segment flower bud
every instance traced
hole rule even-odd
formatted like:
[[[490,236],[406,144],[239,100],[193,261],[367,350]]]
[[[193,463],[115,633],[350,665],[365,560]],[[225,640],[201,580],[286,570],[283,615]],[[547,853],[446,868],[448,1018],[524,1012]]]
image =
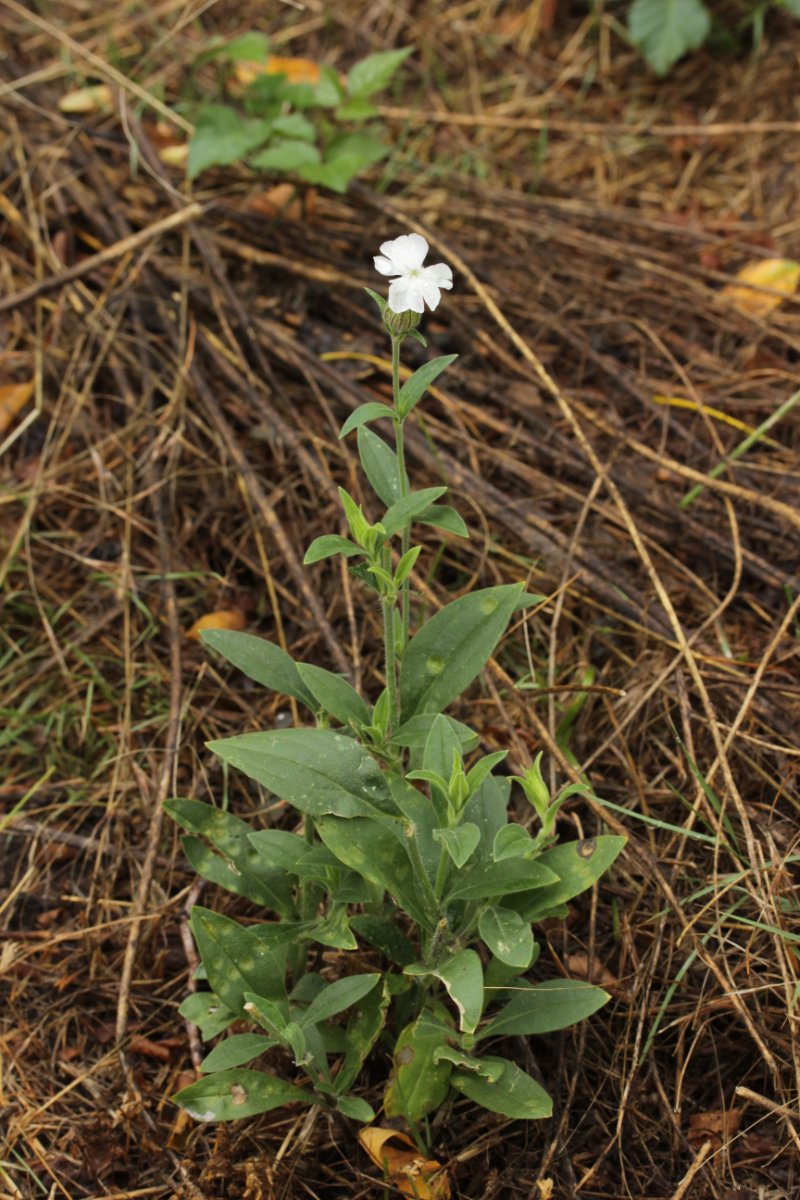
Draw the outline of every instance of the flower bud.
[[[387,306],[384,311],[383,316],[384,325],[392,337],[403,337],[414,331],[419,324],[422,314],[409,310],[397,313]]]

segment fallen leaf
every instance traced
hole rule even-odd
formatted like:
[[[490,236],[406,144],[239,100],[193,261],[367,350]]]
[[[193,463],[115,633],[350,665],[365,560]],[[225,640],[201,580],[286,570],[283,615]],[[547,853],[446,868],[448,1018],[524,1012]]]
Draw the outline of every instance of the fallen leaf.
[[[314,189],[308,188],[301,193],[296,184],[285,182],[249,196],[245,204],[246,210],[269,218],[280,217],[292,220],[300,220],[312,214],[316,195]]]
[[[800,263],[789,259],[772,258],[756,260],[745,265],[737,274],[738,284],[729,284],[722,288],[721,295],[741,311],[749,315],[764,317],[777,308],[783,297],[794,294],[800,281]],[[753,290],[753,287],[768,288],[777,294],[772,295]]]
[[[30,379],[27,383],[8,385],[0,387],[0,435],[7,429],[18,412],[25,406],[32,396],[34,391],[34,381]]]
[[[624,993],[624,989],[618,978],[595,956],[590,957],[586,952],[577,952],[566,956],[564,961],[571,977],[584,979],[617,995]]]
[[[107,110],[113,108],[113,94],[109,85],[101,84],[84,87],[68,93],[62,97],[58,104],[59,110],[64,113],[75,114],[88,114],[100,110]]]
[[[726,1110],[716,1110],[690,1115],[687,1133],[687,1140],[695,1149],[708,1140],[712,1143],[712,1149],[715,1153],[738,1132],[743,1112],[739,1107]]]
[[[241,631],[246,627],[247,621],[245,614],[240,610],[236,609],[215,611],[204,615],[196,620],[186,635],[193,640],[200,640],[200,633],[205,630],[214,629]]]
[[[399,1131],[372,1126],[361,1130],[358,1136],[362,1145],[374,1163],[382,1169],[387,1179],[395,1185],[402,1195],[421,1200],[447,1200],[451,1195],[449,1179],[443,1172],[441,1164],[434,1160],[426,1160],[409,1137]]]
[[[239,83],[246,86],[250,84],[261,74],[285,75],[290,84],[305,83],[315,85],[320,81],[320,67],[315,61],[301,58],[269,56],[262,66],[247,60],[238,62],[234,65],[234,76]]]

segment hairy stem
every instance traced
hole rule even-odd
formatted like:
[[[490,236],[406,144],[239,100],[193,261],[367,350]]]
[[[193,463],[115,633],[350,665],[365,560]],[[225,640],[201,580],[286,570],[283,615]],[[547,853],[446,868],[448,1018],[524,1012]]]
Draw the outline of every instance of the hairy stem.
[[[400,350],[401,338],[392,337],[392,385],[395,416],[393,423],[394,427],[396,454],[398,463],[401,498],[409,493],[409,482],[405,461],[404,438],[404,422],[399,416],[400,372]],[[407,644],[409,636],[410,584],[407,579],[402,585],[401,600],[401,633],[400,650],[401,656]],[[402,532],[401,556],[406,554],[410,544],[410,529],[407,523]]]

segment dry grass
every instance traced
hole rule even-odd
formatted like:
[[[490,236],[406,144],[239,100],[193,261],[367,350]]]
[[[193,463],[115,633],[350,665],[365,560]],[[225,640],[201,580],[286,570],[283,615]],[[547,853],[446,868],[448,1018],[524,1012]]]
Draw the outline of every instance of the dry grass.
[[[201,613],[231,606],[298,657],[345,669],[374,694],[379,640],[359,587],[335,567],[300,568],[304,545],[338,520],[335,483],[358,489],[355,456],[334,434],[351,407],[387,390],[386,348],[362,290],[379,240],[417,227],[456,269],[457,287],[426,326],[434,351],[461,353],[408,447],[417,481],[453,480],[454,499],[475,532],[469,546],[432,543],[416,583],[431,605],[474,584],[527,578],[553,601],[510,638],[469,712],[490,747],[511,746],[513,763],[543,747],[557,779],[584,772],[613,809],[574,804],[563,831],[624,827],[632,839],[622,865],[560,925],[543,932],[548,973],[594,971],[615,999],[585,1026],[533,1046],[557,1108],[552,1123],[508,1124],[460,1102],[441,1114],[432,1136],[462,1198],[532,1197],[549,1177],[556,1196],[683,1200],[787,1200],[798,1193],[798,808],[800,439],[795,411],[683,511],[678,502],[743,436],[797,389],[799,302],[790,299],[766,320],[744,316],[720,298],[720,286],[742,263],[766,254],[800,258],[794,93],[800,29],[775,14],[759,56],[698,57],[658,85],[616,35],[617,5],[593,22],[578,3],[340,4],[336,8],[173,3],[111,11],[75,0],[28,11],[15,0],[0,0],[1,383],[35,380],[35,417],[20,416],[4,458],[0,519],[2,599],[0,986],[3,990],[0,1194],[17,1197],[364,1197],[383,1194],[347,1125],[288,1111],[211,1133],[183,1121],[167,1098],[192,1071],[192,1042],[175,1011],[187,987],[186,909],[199,895],[159,803],[172,790],[264,816],[269,802],[243,779],[224,777],[203,742],[283,718],[282,702],[218,667],[184,633]],[[139,114],[141,92],[172,104],[205,31],[236,32],[257,23],[273,31],[286,52],[347,64],[368,50],[415,42],[415,77],[384,113],[398,144],[388,169],[341,199],[322,195],[303,221],[269,221],[248,206],[261,184],[236,169],[203,178],[193,194],[153,153],[152,111]],[[57,99],[86,74],[121,87],[112,112],[75,119],[58,114]],[[596,686],[570,714],[571,691],[592,667]],[[441,549],[441,581],[432,592],[426,570]],[[542,693],[511,687],[531,667]],[[385,1062],[376,1057],[369,1084],[378,1098]]]

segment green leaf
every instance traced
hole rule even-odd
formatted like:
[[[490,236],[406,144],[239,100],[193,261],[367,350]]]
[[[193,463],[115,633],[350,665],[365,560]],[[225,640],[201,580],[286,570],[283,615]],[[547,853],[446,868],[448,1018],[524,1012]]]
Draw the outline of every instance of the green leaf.
[[[513,905],[527,921],[537,921],[552,908],[565,903],[593,885],[612,864],[627,843],[623,836],[604,835],[599,837],[560,845],[543,853],[537,858],[536,863],[554,872],[559,877],[558,881],[528,897],[522,896],[516,899]]]
[[[511,781],[508,777],[496,777],[490,775],[467,802],[462,814],[462,820],[476,824],[482,834],[478,849],[479,857],[486,859],[490,857],[492,846],[498,830],[506,825]]]
[[[266,170],[295,171],[310,164],[318,164],[321,160],[321,155],[316,146],[304,140],[286,138],[275,141],[267,148],[248,158],[249,165],[254,168]]]
[[[687,52],[699,48],[705,41],[712,25],[707,7],[699,0],[634,0],[628,12],[628,25],[632,40],[636,43],[649,64],[658,75],[664,76],[673,64]]]
[[[299,664],[298,669],[304,683],[314,696],[324,711],[345,725],[352,723],[357,726],[370,724],[370,712],[364,700],[346,679],[322,668],[309,664]]]
[[[345,194],[350,181],[369,165],[369,158],[354,154],[346,156],[337,156],[332,160],[300,167],[297,171],[298,176],[309,183],[330,188],[333,192]],[[383,157],[389,150],[383,147],[379,157]]]
[[[259,1023],[284,1046],[289,1046],[286,1035],[287,1029],[291,1022],[288,1004],[284,1001],[280,1002],[263,997],[251,992],[244,992],[244,999],[245,1010],[250,1019]]]
[[[360,121],[368,119],[378,114],[378,110],[372,102],[362,99],[354,99],[336,109],[335,116],[338,121]]]
[[[461,1032],[472,1034],[475,1030],[480,1019],[484,1004],[483,973],[480,958],[474,950],[462,949],[438,967],[434,973],[444,984],[451,998],[459,1010]]]
[[[388,787],[384,776],[374,759],[352,738],[324,729],[285,729],[275,731],[247,734],[208,743],[208,747],[224,761],[237,768],[304,813],[315,817],[330,813],[343,817],[373,814],[377,805],[388,798]]]
[[[244,992],[254,992],[274,1001],[285,997],[285,953],[269,947],[254,933],[233,920],[199,906],[193,906],[190,919],[192,930],[212,989],[232,1011],[243,1014]]]
[[[320,69],[320,79],[314,89],[314,102],[323,107],[336,107],[344,98],[345,92],[337,73],[333,68],[327,65],[322,65]]]
[[[195,1119],[201,1121],[227,1121],[255,1115],[296,1102],[315,1103],[313,1094],[266,1073],[241,1068],[217,1072],[200,1080],[179,1091],[172,1099]]]
[[[413,920],[425,928],[431,928],[434,917],[426,913],[418,898],[418,890],[400,823],[381,823],[361,818],[342,820],[334,817],[324,816],[317,819],[316,826],[318,834],[340,861],[389,893]]]
[[[523,592],[523,583],[482,589],[464,596],[452,602],[432,617],[410,641],[403,657],[400,673],[401,710],[404,720],[421,711],[441,711],[469,685],[485,665],[503,634]]]
[[[433,838],[445,846],[449,855],[458,870],[464,866],[475,850],[480,840],[480,831],[476,825],[466,822],[454,828],[438,828],[433,830]]]
[[[367,1101],[355,1096],[339,1096],[337,1100],[337,1110],[350,1119],[366,1123],[374,1120],[376,1115],[374,1110]]]
[[[462,1051],[450,1046],[446,1046],[434,1052],[434,1058],[436,1062],[445,1060],[460,1068],[476,1072],[492,1082],[496,1082],[502,1075],[505,1068],[504,1060],[476,1059]]]
[[[451,717],[442,714],[424,713],[407,719],[392,735],[390,744],[414,750],[424,749],[435,721],[440,719],[448,723],[455,733],[457,743],[463,752],[472,751],[479,743],[478,735],[467,726]],[[452,767],[452,756],[450,762]]]
[[[230,165],[264,143],[270,137],[272,126],[268,119],[258,118],[244,118],[228,106],[216,104],[205,104],[197,115],[195,131],[190,140],[187,169],[189,178],[193,179],[204,170],[215,165]]]
[[[339,434],[340,440],[346,437],[349,433],[363,425],[382,418],[393,419],[393,411],[391,407],[378,402],[369,402],[362,405],[353,411],[344,423]]]
[[[370,944],[392,961],[402,967],[412,963],[416,956],[409,940],[391,921],[373,914],[366,913],[353,916],[350,921],[351,927]]]
[[[393,774],[390,778],[390,790],[392,799],[396,807],[409,823],[406,833],[406,842],[412,836],[418,850],[420,858],[431,884],[435,878],[441,855],[440,850],[434,839],[434,829],[442,823],[443,818],[428,798],[405,778]]]
[[[349,539],[338,535],[323,535],[314,539],[307,550],[303,561],[306,566],[340,553],[349,558],[363,553],[362,549]]]
[[[427,771],[433,772],[445,781],[449,781],[455,761],[462,762],[462,750],[461,741],[451,719],[438,713],[434,718],[424,747],[423,760],[423,768]]]
[[[534,942],[530,923],[526,921],[514,910],[498,907],[490,907],[481,914],[478,927],[481,938],[495,957],[504,964],[519,970],[526,970],[532,962],[534,951]]]
[[[313,697],[303,683],[293,659],[283,650],[266,639],[240,632],[227,630],[205,630],[200,634],[202,643],[216,651],[250,678],[271,690],[294,697],[314,712],[316,706]]]
[[[365,426],[361,426],[357,433],[359,455],[362,466],[373,489],[385,505],[390,506],[401,497],[400,475],[396,455],[389,445]]]
[[[250,833],[249,837],[250,843],[264,863],[298,877],[326,880],[327,876],[326,866],[331,865],[338,866],[337,860],[331,855],[327,864],[316,859],[309,865],[308,861],[314,850],[301,836],[284,830],[270,829]]]
[[[469,538],[469,529],[460,514],[452,506],[434,504],[417,518],[419,523],[444,530],[460,537]]]
[[[199,801],[173,797],[164,804],[165,810],[182,828],[206,838],[224,857],[218,858],[202,843],[193,838],[183,839],[184,850],[191,864],[198,873],[233,892],[246,896],[255,903],[273,909],[286,918],[294,916],[294,906],[290,887],[282,871],[267,871],[254,854],[250,839],[251,828],[248,824],[231,814]]]
[[[398,412],[402,420],[406,418],[422,397],[427,389],[445,369],[457,359],[458,355],[453,354],[433,359],[417,369],[407,381],[401,387],[398,400]]]
[[[488,1057],[476,1060],[479,1065],[474,1070],[455,1069],[451,1076],[451,1085],[472,1101],[491,1111],[513,1119],[540,1119],[552,1116],[552,1100],[537,1082],[511,1062],[502,1058]],[[494,1076],[494,1082],[487,1078],[487,1074]],[[497,1078],[497,1073],[500,1066],[504,1068]]]
[[[452,1036],[452,1031],[431,1017],[426,1011],[417,1020],[404,1028],[397,1040],[394,1051],[394,1068],[384,1096],[384,1111],[388,1117],[403,1116],[410,1123],[415,1123],[437,1109],[447,1096],[452,1065],[445,1061],[435,1062],[434,1054],[447,1044],[448,1036]]]
[[[300,1026],[304,1028],[327,1020],[355,1004],[374,988],[381,977],[379,973],[348,976],[325,987],[311,1003],[300,1021]]]
[[[254,1033],[245,1033],[232,1036],[219,1043],[203,1060],[199,1069],[205,1073],[236,1067],[251,1061],[279,1043],[274,1038]]]
[[[230,1010],[214,992],[203,991],[193,993],[185,997],[178,1010],[180,1015],[197,1026],[203,1040],[207,1041],[221,1033],[231,1025],[239,1017],[236,1011]]]
[[[347,91],[350,97],[355,98],[369,97],[386,87],[399,67],[413,51],[414,47],[407,47],[397,50],[383,51],[369,55],[354,65],[349,72],[347,78]]]
[[[530,862],[519,858],[500,863],[482,863],[475,865],[457,877],[447,899],[485,899],[543,887],[558,881],[556,875],[540,862]]]
[[[534,852],[536,848],[535,843],[526,829],[517,823],[509,823],[498,830],[492,846],[492,857],[495,862],[499,862],[505,859],[519,857],[525,857]]]
[[[437,499],[447,491],[447,487],[433,487],[410,493],[393,503],[387,510],[381,521],[388,537],[392,537],[401,532],[403,528],[427,509]]]
[[[385,984],[369,991],[361,1001],[357,1009],[351,1017],[346,1029],[344,1059],[336,1075],[334,1089],[338,1093],[346,1092],[356,1079],[368,1055],[375,1044],[384,1026],[390,997],[388,988]]]
[[[497,1036],[542,1034],[562,1029],[579,1022],[592,1015],[610,999],[609,994],[602,989],[585,982],[562,979],[554,979],[519,990],[497,1015],[477,1034],[478,1039]]]
[[[290,918],[296,915],[290,884],[283,871],[255,868],[250,863],[250,869],[243,871],[227,862],[220,856],[216,854],[199,838],[186,836],[181,839],[185,855],[192,868],[203,878],[236,894],[241,895],[286,917]]]
[[[468,772],[466,776],[468,786],[471,793],[475,792],[491,774],[495,766],[499,765],[508,756],[508,751],[498,751],[482,757]]]
[[[276,117],[272,123],[273,133],[279,134],[284,137],[309,142],[315,142],[317,132],[313,124],[304,117],[297,113],[290,113]]]
[[[396,587],[403,584],[411,574],[422,549],[422,545],[416,545],[411,547],[401,558],[397,566],[394,578]]]
[[[370,288],[364,288],[364,290],[372,299],[378,308],[378,309],[382,318],[388,305],[387,300]]]
[[[257,31],[251,31],[232,39],[219,48],[218,55],[222,55],[232,61],[243,61],[264,62],[268,56],[270,44],[269,39],[266,35]]]
[[[348,915],[345,907],[336,905],[326,918],[320,920],[312,926],[311,933],[314,939],[323,945],[345,950],[358,950],[358,942],[351,930]],[[368,902],[369,898],[368,894],[355,902]],[[359,878],[353,873],[349,873],[350,878]]]

